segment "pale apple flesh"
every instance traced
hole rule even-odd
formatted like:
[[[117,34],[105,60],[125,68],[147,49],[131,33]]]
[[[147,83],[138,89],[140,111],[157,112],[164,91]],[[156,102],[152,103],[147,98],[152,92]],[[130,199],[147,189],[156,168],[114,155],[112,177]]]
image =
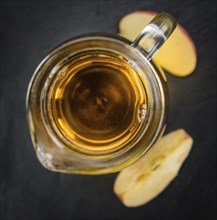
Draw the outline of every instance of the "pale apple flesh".
[[[197,56],[196,52],[196,48],[193,41],[187,31],[186,31],[179,23],[174,31],[164,44],[154,56],[154,60],[160,64],[163,68],[174,75],[182,77],[191,74],[194,70],[196,66]],[[137,11],[124,16],[121,20],[119,24],[119,30],[120,34],[132,41],[135,39],[142,30],[157,14],[156,12],[148,11]]]
[[[142,158],[136,163],[120,172],[117,177],[114,186],[114,191],[123,204],[128,207],[135,207],[143,205],[153,199],[161,193],[171,182],[177,175],[183,163],[189,154],[193,143],[193,139],[182,129],[178,130],[168,134],[163,137],[153,146],[153,150],[147,155]]]

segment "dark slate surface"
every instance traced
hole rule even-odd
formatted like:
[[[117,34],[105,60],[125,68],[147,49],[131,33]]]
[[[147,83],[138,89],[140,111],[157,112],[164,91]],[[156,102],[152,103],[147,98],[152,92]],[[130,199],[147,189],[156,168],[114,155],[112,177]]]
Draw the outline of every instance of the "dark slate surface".
[[[1,1],[1,105],[1,146],[0,213],[0,220],[53,220],[59,219],[70,220],[96,219],[169,220],[213,220],[216,216],[216,39],[216,1],[148,0],[117,0],[63,1],[40,1]],[[186,78],[176,78],[167,74],[170,92],[170,114],[167,131],[171,131],[177,128],[184,127],[194,138],[194,148],[176,180],[156,199],[144,206],[133,209],[126,208],[119,202],[112,190],[116,174],[97,176],[67,175],[47,171],[37,161],[30,138],[25,117],[25,96],[28,84],[34,70],[46,53],[58,44],[67,39],[78,34],[96,31],[117,32],[118,21],[124,15],[132,11],[143,9],[159,11],[167,11],[173,14],[181,24],[183,24],[190,33],[196,44],[198,55],[198,64],[194,74]]]

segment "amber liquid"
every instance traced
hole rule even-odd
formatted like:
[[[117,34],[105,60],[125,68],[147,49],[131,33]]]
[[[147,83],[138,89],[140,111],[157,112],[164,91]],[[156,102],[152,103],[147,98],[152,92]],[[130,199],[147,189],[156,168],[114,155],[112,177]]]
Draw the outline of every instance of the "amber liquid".
[[[145,115],[146,94],[143,85],[136,72],[128,63],[119,57],[115,57],[108,54],[104,55],[100,53],[95,53],[91,55],[83,55],[71,63],[67,63],[58,73],[56,79],[53,83],[49,95],[48,105],[50,109],[52,122],[55,128],[58,133],[73,146],[78,146],[85,149],[97,151],[102,148],[107,149],[118,148],[122,147],[136,135],[143,123]]]

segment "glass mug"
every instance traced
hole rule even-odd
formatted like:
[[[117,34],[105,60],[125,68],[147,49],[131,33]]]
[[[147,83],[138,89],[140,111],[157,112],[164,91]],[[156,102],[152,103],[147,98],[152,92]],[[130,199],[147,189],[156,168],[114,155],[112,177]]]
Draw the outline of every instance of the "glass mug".
[[[29,84],[26,101],[27,117],[32,140],[37,156],[42,165],[49,170],[67,173],[92,174],[105,174],[119,171],[133,163],[149,151],[158,138],[162,135],[165,128],[168,104],[167,88],[165,75],[160,67],[152,61],[152,57],[175,29],[176,22],[169,14],[162,12],[155,17],[142,31],[136,39],[132,42],[120,36],[108,34],[91,34],[74,38],[60,45],[47,55],[37,68]]]

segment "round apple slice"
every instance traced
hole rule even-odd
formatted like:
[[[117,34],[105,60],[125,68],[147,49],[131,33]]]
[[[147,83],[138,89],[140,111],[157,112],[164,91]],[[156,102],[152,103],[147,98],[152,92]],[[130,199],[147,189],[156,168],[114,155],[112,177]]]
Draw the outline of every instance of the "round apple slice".
[[[186,76],[192,73],[196,66],[197,55],[196,54],[196,49],[193,41],[187,31],[179,24],[178,24],[176,28],[169,38],[160,49],[154,56],[154,60],[156,60],[164,69],[173,74],[181,77]],[[157,14],[156,12],[148,11],[137,11],[124,16],[121,20],[119,24],[119,28],[120,34],[132,41],[135,39],[142,30]]]
[[[115,181],[114,188],[115,193],[125,206],[130,207],[136,207],[145,204],[160,194],[170,183],[177,175],[183,163],[187,157],[192,147],[193,140],[183,129],[179,129],[164,136],[153,146],[153,150],[146,156],[142,158],[137,162],[131,166],[125,169],[119,173]]]

